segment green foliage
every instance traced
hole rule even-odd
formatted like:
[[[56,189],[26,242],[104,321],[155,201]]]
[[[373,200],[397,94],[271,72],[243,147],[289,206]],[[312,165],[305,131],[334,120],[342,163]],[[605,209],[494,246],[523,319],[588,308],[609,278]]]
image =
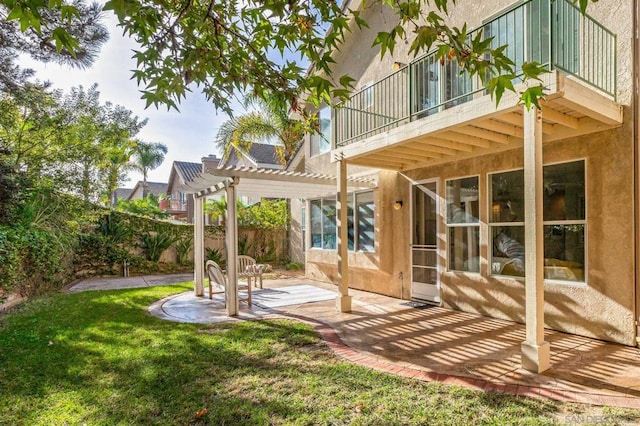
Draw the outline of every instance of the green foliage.
[[[238,223],[247,226],[255,226],[263,228],[282,228],[288,226],[290,218],[287,200],[270,200],[264,199],[260,202],[250,206],[243,207],[239,212]]]
[[[248,238],[247,237],[243,237],[238,239],[237,244],[238,242],[238,253],[239,255],[243,255],[254,256],[253,250],[254,248],[254,243],[250,242]]]
[[[175,237],[173,235],[157,232],[154,233],[150,232],[141,236],[142,247],[145,251],[146,259],[154,262],[158,262],[163,252],[169,248],[175,241]]]
[[[149,193],[145,198],[130,200],[129,201],[119,200],[116,209],[120,211],[148,217],[156,219],[165,219],[169,217],[169,213],[159,208],[159,198]]]
[[[334,100],[346,100],[353,81],[347,76],[333,76],[331,68],[336,53],[345,40],[345,35],[354,29],[368,27],[359,10],[352,10],[336,1],[316,0],[293,2],[289,0],[249,0],[241,2],[154,2],[111,0],[104,5],[104,10],[114,11],[125,34],[131,36],[141,47],[133,54],[138,65],[132,76],[143,86],[142,97],[148,105],[163,105],[174,109],[192,87],[198,87],[215,106],[232,115],[231,102],[236,93],[249,93],[262,100],[275,102],[287,110],[300,111],[297,101],[302,95],[315,106]],[[380,46],[381,54],[392,53],[398,42],[410,43],[410,52],[415,55],[436,48],[441,61],[456,59],[472,76],[477,76],[485,83],[499,75],[518,75],[501,47],[493,50],[479,38],[468,39],[467,27],[452,27],[447,24],[449,6],[454,0],[412,1],[379,0],[365,4],[380,3],[392,8],[397,16],[399,24],[390,31],[377,34],[373,45]],[[41,42],[50,49],[76,59],[87,54],[72,28],[85,28],[71,23],[83,15],[80,4],[69,5],[59,1],[44,3],[40,0],[15,1],[3,0],[0,5],[22,33],[32,31],[39,35],[47,33]],[[497,99],[504,90],[511,89],[499,78],[489,90]],[[537,101],[537,91],[526,89],[525,95],[534,106]],[[313,64],[315,73],[307,74],[299,62]],[[590,0],[574,0],[584,14]],[[295,51],[302,61],[292,61],[286,56]]]
[[[0,93],[18,90],[32,74],[32,70],[19,68],[16,64],[21,56],[26,54],[37,60],[45,62],[54,62],[82,68],[90,66],[94,61],[101,46],[108,38],[108,31],[101,21],[102,17],[101,6],[95,3],[73,2],[73,4],[56,0],[46,2],[41,0],[27,1],[3,0],[0,4],[0,34]]]
[[[215,262],[223,268],[226,266],[226,257],[223,249],[211,248],[205,248],[205,256],[207,260],[211,260]]]
[[[146,120],[140,120],[124,107],[101,102],[96,84],[86,90],[82,87],[74,88],[66,95],[35,84],[25,84],[22,88],[0,97],[0,149],[3,153],[3,162],[15,172],[20,170],[34,187],[47,187],[81,196],[86,201],[97,202],[108,197],[123,180],[132,151],[131,139],[146,124]]]
[[[290,262],[285,265],[285,269],[288,270],[295,271],[304,270],[304,264],[299,262]]]
[[[143,174],[143,184],[144,188],[143,190],[146,194],[146,190],[148,172],[155,169],[161,165],[168,150],[166,145],[159,143],[149,143],[140,141],[136,141],[133,154],[134,160],[131,166]]]
[[[245,107],[254,107],[256,110],[249,113],[231,118],[223,123],[218,131],[214,143],[221,153],[224,160],[228,160],[233,151],[239,159],[247,156],[254,142],[265,143],[276,143],[276,154],[280,163],[285,166],[296,152],[301,144],[304,134],[311,130],[307,123],[303,121],[292,119],[286,109],[272,101],[267,101],[254,97],[246,97],[245,102]],[[350,80],[345,75],[344,85],[350,84]]]
[[[0,225],[0,274],[2,278],[2,284],[0,288],[0,301],[3,292],[16,291],[24,295],[41,293],[59,285],[70,268],[69,256],[65,246],[61,245],[56,235],[31,227],[9,227]]]
[[[186,236],[176,242],[176,252],[178,264],[185,265],[189,263],[189,255],[193,246],[193,236]]]

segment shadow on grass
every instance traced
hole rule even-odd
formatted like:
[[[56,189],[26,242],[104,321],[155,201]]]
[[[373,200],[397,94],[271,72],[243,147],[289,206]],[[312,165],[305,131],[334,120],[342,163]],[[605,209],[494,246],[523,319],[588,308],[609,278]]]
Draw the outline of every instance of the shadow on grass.
[[[488,422],[529,419],[546,422],[545,416],[558,408],[555,403],[486,394],[435,384],[426,384],[380,373],[337,360],[321,345],[315,332],[306,325],[290,321],[264,321],[208,326],[167,322],[151,316],[145,311],[150,303],[184,288],[178,287],[158,287],[141,289],[59,295],[36,300],[0,320],[0,424],[61,424],[65,423],[110,424],[187,424],[191,423],[234,424],[327,423],[372,424],[388,423],[419,424],[463,424],[480,419]],[[208,411],[199,418],[194,415],[203,408]]]

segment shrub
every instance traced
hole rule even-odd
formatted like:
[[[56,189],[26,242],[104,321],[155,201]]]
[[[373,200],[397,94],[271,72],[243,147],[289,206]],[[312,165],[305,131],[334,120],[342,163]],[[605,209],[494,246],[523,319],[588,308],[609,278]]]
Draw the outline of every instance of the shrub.
[[[178,264],[183,265],[187,264],[189,259],[189,254],[192,248],[193,244],[193,237],[184,237],[176,242],[176,250],[177,260]]]
[[[211,260],[217,263],[222,268],[226,267],[226,258],[222,249],[215,249],[205,248],[206,259]]]
[[[175,241],[175,237],[169,234],[158,232],[150,232],[141,236],[142,247],[145,252],[146,259],[154,262],[158,262],[163,252],[169,248]]]
[[[299,262],[290,262],[285,265],[285,269],[294,271],[303,270],[305,265]]]

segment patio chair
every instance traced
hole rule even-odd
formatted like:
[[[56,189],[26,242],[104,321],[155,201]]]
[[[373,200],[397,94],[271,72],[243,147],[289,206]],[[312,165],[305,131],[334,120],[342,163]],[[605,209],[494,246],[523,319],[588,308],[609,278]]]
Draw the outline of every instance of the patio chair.
[[[239,255],[237,259],[237,270],[238,278],[242,277],[247,279],[247,285],[251,286],[251,281],[253,277],[254,281],[254,286],[258,288],[258,281],[259,283],[259,287],[262,288],[263,284],[262,274],[266,269],[264,265],[258,265],[252,257],[244,255]]]
[[[214,293],[225,293],[228,282],[221,269],[217,263],[211,260],[206,262],[206,269],[209,279],[209,298],[212,299]],[[249,283],[245,284],[238,282],[237,286],[238,292],[238,297],[239,301],[246,301],[250,307],[252,303],[251,288]],[[246,296],[242,295],[239,291],[246,290]],[[225,306],[226,304],[226,297],[225,299]]]

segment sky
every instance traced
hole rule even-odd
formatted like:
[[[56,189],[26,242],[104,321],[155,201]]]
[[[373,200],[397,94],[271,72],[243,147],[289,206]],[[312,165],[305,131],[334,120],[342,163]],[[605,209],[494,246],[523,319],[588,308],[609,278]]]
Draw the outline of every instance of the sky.
[[[53,87],[68,92],[70,88],[81,85],[88,89],[93,83],[97,83],[102,104],[108,101],[125,107],[141,118],[148,118],[148,123],[136,137],[147,142],[159,142],[167,145],[168,151],[164,163],[157,169],[150,172],[148,180],[154,182],[167,182],[173,161],[200,162],[201,158],[210,154],[217,154],[213,142],[218,129],[229,117],[222,111],[216,111],[214,106],[206,101],[205,97],[195,90],[186,97],[179,106],[180,112],[174,110],[168,111],[164,106],[157,110],[153,105],[146,109],[135,80],[131,80],[131,70],[135,68],[135,61],[131,59],[132,51],[136,46],[133,41],[122,36],[122,30],[117,28],[115,15],[106,14],[104,22],[110,33],[110,40],[103,45],[99,57],[90,69],[76,69],[52,63],[45,64],[26,57],[20,59],[20,66],[36,70],[36,79],[53,82]],[[133,187],[137,181],[143,179],[139,172],[129,172],[129,180],[123,187]],[[233,108],[235,113],[243,113],[240,102],[236,101]]]

